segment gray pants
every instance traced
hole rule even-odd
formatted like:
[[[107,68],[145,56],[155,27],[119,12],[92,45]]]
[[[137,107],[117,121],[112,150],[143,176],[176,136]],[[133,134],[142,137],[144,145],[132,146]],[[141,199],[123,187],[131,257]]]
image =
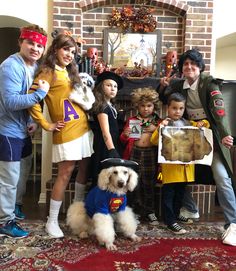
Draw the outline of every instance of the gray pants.
[[[23,204],[23,197],[26,191],[26,184],[29,177],[32,165],[32,154],[22,159],[21,158],[20,173],[19,180],[17,186],[16,203],[16,204],[21,205]]]
[[[32,160],[32,155],[30,155],[20,160],[22,161],[10,162],[0,161],[0,224],[6,222],[15,218],[14,209],[15,211],[15,204],[22,204],[22,199],[26,189],[26,183],[30,172]]]
[[[20,173],[20,161],[12,162],[10,162],[0,161],[0,224],[6,222],[15,218],[14,210],[15,210],[16,195],[17,185],[19,179]]]
[[[196,213],[199,211],[198,208],[198,207],[193,198],[190,191],[186,188],[185,191],[182,203],[182,207],[183,207],[189,211],[189,212]]]

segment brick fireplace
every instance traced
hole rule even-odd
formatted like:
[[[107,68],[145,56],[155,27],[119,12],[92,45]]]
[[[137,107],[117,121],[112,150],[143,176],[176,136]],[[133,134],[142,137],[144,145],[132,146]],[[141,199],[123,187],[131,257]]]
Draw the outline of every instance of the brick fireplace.
[[[171,50],[176,50],[178,55],[191,48],[196,47],[203,53],[206,65],[206,71],[210,71],[211,57],[212,34],[213,0],[180,1],[174,0],[93,0],[53,0],[53,28],[59,30],[71,30],[74,37],[81,36],[87,43],[81,47],[81,54],[84,55],[89,47],[96,47],[98,50],[99,61],[103,58],[103,43],[104,35],[103,30],[109,28],[108,23],[109,16],[112,12],[112,7],[121,8],[128,4],[138,8],[143,3],[154,10],[152,14],[158,20],[157,28],[162,34],[162,43],[160,49],[163,56],[167,53],[166,43],[172,43]],[[214,205],[215,191],[215,187],[213,186],[193,185],[191,191],[200,209],[201,213],[209,213]],[[72,202],[74,193],[74,183],[71,181],[66,190],[65,197],[63,204],[62,212],[66,211],[69,204]],[[130,99],[128,97],[134,83],[126,81],[127,91],[124,87],[119,104],[122,109],[128,108],[126,101]],[[57,168],[54,168],[52,180],[49,180],[46,185],[47,203],[49,203],[50,196],[55,177],[54,172]],[[155,87],[157,83],[155,78],[148,78],[147,84]],[[160,187],[157,187],[157,193],[160,197]],[[160,215],[160,210],[156,212]]]
[[[53,28],[71,30],[74,37],[80,35],[87,43],[81,47],[81,54],[85,53],[89,47],[97,47],[99,59],[103,58],[103,30],[108,27],[108,19],[113,7],[120,8],[126,5],[131,5],[135,7],[140,7],[144,2],[147,7],[154,9],[152,15],[156,17],[158,22],[157,28],[162,32],[162,39],[161,54],[165,55],[167,51],[166,43],[172,43],[171,49],[177,51],[178,55],[187,50],[193,47],[197,47],[203,54],[206,62],[206,71],[210,70],[211,57],[212,35],[213,0],[198,0],[188,1],[166,0],[91,0],[53,0]]]

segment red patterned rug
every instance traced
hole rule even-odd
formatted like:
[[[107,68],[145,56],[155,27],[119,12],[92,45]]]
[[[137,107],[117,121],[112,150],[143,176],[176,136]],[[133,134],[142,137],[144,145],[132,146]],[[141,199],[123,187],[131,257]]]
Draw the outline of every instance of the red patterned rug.
[[[4,237],[0,237],[0,271],[7,271],[15,270],[20,271],[93,271],[199,271],[236,271],[236,247],[228,246],[221,244],[220,237],[223,230],[222,223],[196,223],[187,227],[188,231],[187,235],[177,236],[166,230],[165,225],[155,226],[151,226],[144,224],[140,225],[137,234],[142,237],[141,243],[134,243],[121,236],[117,236],[116,243],[118,250],[114,252],[109,252],[104,248],[99,246],[95,238],[91,238],[86,240],[81,240],[71,234],[67,227],[61,224],[65,233],[65,237],[61,239],[52,239],[48,237],[44,231],[44,224],[41,222],[34,222],[30,221],[21,224],[25,227],[29,229],[31,233],[29,237],[24,239],[16,240]]]

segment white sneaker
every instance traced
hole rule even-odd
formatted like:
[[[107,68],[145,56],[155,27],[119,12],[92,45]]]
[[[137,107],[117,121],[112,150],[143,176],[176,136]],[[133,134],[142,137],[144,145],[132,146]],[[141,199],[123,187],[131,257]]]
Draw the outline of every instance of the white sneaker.
[[[172,224],[166,227],[173,232],[175,234],[184,234],[188,232],[177,223],[173,223],[175,224]]]
[[[46,232],[52,237],[55,238],[60,238],[64,237],[64,235],[62,231],[59,226],[57,221],[50,221],[48,218],[48,220],[45,227]]]
[[[186,208],[182,207],[180,210],[180,216],[182,216],[186,218],[199,219],[200,217],[199,212],[194,213],[187,210]]]
[[[157,218],[155,214],[153,213],[149,214],[148,213],[147,217],[149,224],[154,226],[159,225],[158,219]]]
[[[225,244],[233,246],[236,246],[236,225],[235,223],[231,223],[230,225],[224,233],[223,232],[222,238],[222,242]]]

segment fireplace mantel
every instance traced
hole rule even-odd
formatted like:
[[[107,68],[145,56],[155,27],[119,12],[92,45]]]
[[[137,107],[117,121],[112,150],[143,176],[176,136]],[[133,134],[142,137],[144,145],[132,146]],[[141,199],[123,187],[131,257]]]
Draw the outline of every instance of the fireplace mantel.
[[[155,89],[156,89],[159,83],[160,79],[161,78],[155,77],[150,77],[138,78],[140,77],[134,78],[129,78],[123,77],[124,85],[124,87],[123,88],[119,90],[116,100],[119,101],[129,101],[130,99],[130,95],[133,90],[138,88],[151,87]]]

